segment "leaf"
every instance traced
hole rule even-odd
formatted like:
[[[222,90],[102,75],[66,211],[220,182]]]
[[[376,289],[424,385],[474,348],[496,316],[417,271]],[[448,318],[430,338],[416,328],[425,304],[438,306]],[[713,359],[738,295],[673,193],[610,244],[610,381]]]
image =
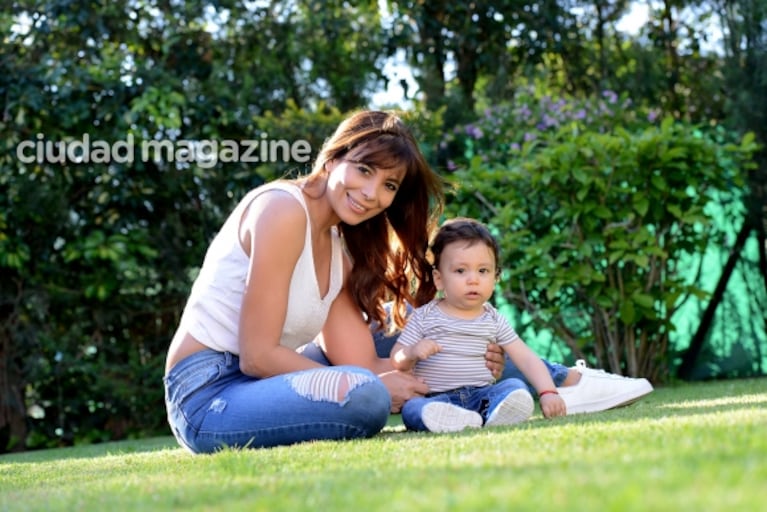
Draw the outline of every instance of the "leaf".
[[[582,168],[577,167],[572,170],[572,175],[578,182],[582,184],[586,184],[590,182],[589,174]]]
[[[648,309],[652,309],[654,305],[654,298],[650,295],[643,293],[634,293],[631,297],[632,301],[636,304],[643,308]]]
[[[649,207],[649,199],[645,196],[635,196],[633,203],[634,210],[641,216],[643,216],[647,214]]]
[[[599,205],[594,211],[593,213],[598,217],[602,219],[609,219],[613,217],[613,213],[610,209],[603,205]]]
[[[679,206],[675,204],[668,204],[665,209],[675,217],[680,220],[683,218],[683,214]]]
[[[649,258],[647,255],[643,254],[638,254],[633,257],[633,259],[639,268],[645,268],[648,266],[649,262]]]
[[[668,191],[668,185],[666,181],[662,176],[658,174],[654,174],[651,178],[651,182],[654,188],[655,188],[659,191],[664,192]]]
[[[609,255],[608,260],[610,264],[613,264],[624,256],[625,252],[621,250],[617,251],[612,251]]]
[[[547,299],[551,301],[556,299],[557,295],[558,295],[563,283],[559,280],[554,280],[551,284],[551,286],[546,289],[546,295]]]
[[[619,311],[620,313],[620,318],[623,323],[627,325],[633,324],[636,318],[636,315],[634,307],[633,302],[629,300],[627,300],[622,303]]]

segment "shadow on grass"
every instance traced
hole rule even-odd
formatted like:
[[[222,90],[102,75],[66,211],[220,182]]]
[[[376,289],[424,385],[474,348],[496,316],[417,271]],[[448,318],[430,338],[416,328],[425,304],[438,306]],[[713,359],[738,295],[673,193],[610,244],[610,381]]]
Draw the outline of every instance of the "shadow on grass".
[[[0,464],[7,463],[35,463],[61,459],[94,458],[112,455],[120,455],[158,451],[161,450],[179,448],[178,444],[172,436],[118,441],[68,447],[56,448],[0,455]]]

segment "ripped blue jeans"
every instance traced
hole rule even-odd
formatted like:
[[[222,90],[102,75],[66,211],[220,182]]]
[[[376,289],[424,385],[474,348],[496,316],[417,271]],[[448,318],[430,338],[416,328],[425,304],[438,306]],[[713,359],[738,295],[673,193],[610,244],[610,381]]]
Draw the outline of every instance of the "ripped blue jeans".
[[[368,370],[350,366],[338,366],[301,371],[263,379],[250,377],[239,371],[239,357],[230,353],[204,349],[178,362],[164,378],[166,407],[170,426],[179,443],[194,453],[212,453],[225,447],[240,448],[261,448],[313,440],[335,440],[371,437],[385,426],[390,412],[391,399],[387,389],[377,376]]]

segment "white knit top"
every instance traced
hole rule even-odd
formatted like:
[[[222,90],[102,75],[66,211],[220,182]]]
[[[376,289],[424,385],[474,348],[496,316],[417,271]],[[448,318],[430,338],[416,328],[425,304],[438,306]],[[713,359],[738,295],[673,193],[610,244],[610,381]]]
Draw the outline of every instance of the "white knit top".
[[[259,195],[265,193],[288,193],[299,202],[307,213],[307,223],[304,247],[295,267],[291,278],[287,311],[280,342],[285,347],[296,348],[314,339],[320,332],[327,318],[330,306],[340,292],[343,281],[343,259],[342,244],[336,229],[332,231],[332,251],[329,289],[325,297],[321,297],[315,271],[311,237],[311,223],[303,194],[295,183],[284,181],[278,181],[253,189],[240,201],[210,245],[185,307],[180,323],[195,339],[211,349],[239,354],[239,325],[246,278],[249,267],[249,260],[239,241],[240,221],[247,206]],[[270,290],[258,290],[268,294]]]
[[[485,386],[493,383],[494,379],[490,371],[486,366],[485,355],[488,343],[496,343],[502,346],[519,340],[518,335],[503,315],[489,303],[485,303],[483,313],[476,318],[467,320],[448,315],[438,307],[440,299],[436,299],[413,311],[397,341],[406,346],[412,345],[422,339],[432,339],[441,345],[442,351],[416,364],[414,371],[416,376],[423,379],[432,393],[446,391],[467,386]]]

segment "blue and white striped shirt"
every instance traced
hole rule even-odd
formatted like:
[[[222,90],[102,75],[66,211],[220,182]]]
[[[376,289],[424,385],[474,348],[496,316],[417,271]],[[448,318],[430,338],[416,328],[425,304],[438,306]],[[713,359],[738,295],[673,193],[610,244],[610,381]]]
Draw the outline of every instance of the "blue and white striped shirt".
[[[406,346],[413,345],[422,339],[432,339],[441,345],[442,351],[415,365],[415,375],[423,379],[430,388],[432,393],[445,391],[467,386],[485,386],[494,383],[493,375],[486,366],[485,354],[489,343],[505,345],[520,339],[518,335],[503,315],[489,303],[484,304],[484,312],[474,319],[466,320],[446,314],[437,306],[441,299],[436,299],[413,311],[397,341]]]

